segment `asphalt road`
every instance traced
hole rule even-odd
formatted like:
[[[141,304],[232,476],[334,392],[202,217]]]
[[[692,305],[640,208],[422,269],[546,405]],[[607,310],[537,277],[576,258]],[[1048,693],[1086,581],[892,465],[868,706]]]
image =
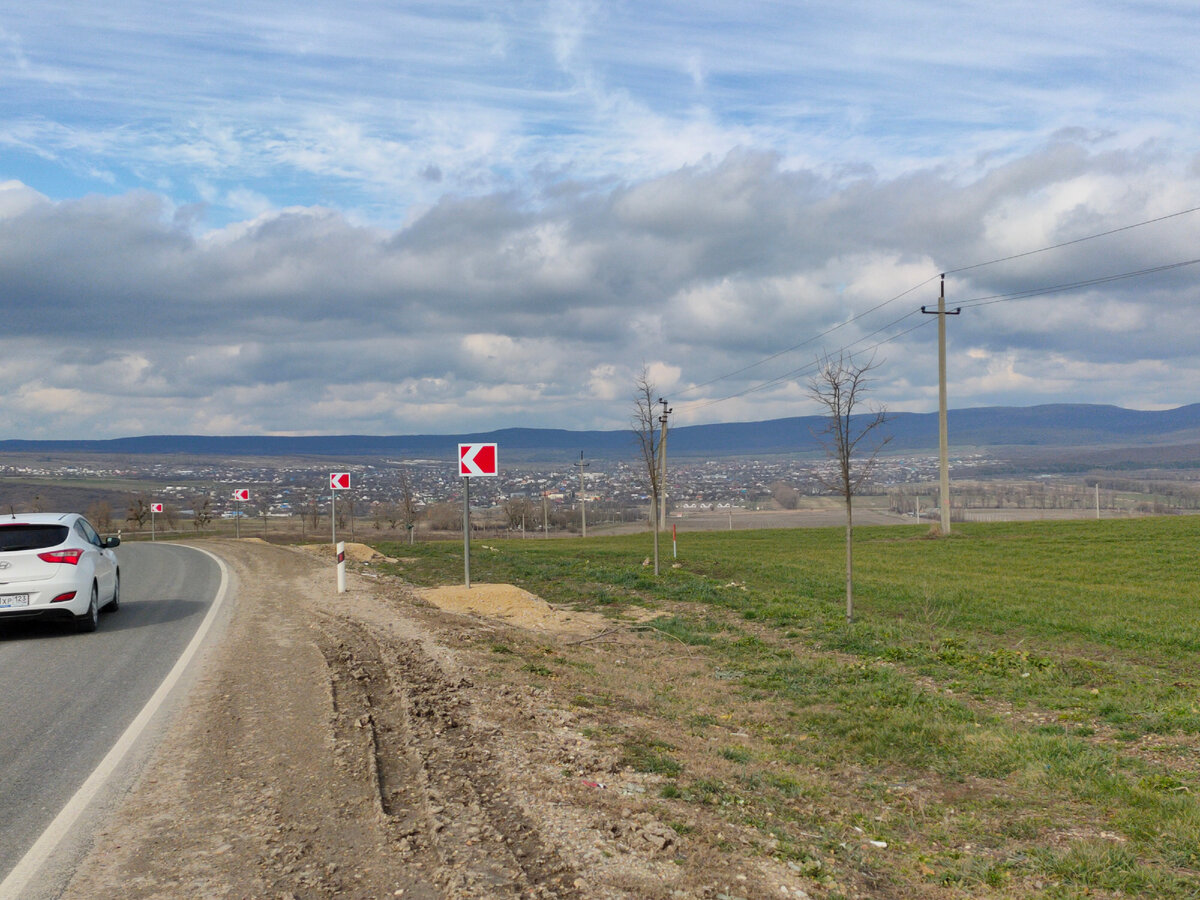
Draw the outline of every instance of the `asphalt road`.
[[[212,604],[221,581],[221,569],[211,556],[177,544],[125,544],[117,550],[121,570],[122,596],[120,610],[102,615],[98,632],[78,635],[62,625],[10,625],[0,627],[0,883],[4,880],[103,759],[158,688],[190,642]],[[59,857],[86,849],[87,836],[75,834]],[[46,876],[41,877],[38,893],[54,895]],[[63,859],[54,860],[59,879],[65,876]],[[130,780],[132,772],[117,773]]]

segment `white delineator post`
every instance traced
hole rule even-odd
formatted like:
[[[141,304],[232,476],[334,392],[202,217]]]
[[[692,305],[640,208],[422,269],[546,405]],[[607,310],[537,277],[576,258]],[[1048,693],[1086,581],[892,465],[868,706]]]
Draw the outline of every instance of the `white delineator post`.
[[[342,593],[346,591],[345,582],[345,563],[344,542],[338,542],[336,538],[336,496],[338,490],[348,490],[350,486],[350,472],[345,472],[330,473],[331,505],[331,538],[337,554],[337,592]]]

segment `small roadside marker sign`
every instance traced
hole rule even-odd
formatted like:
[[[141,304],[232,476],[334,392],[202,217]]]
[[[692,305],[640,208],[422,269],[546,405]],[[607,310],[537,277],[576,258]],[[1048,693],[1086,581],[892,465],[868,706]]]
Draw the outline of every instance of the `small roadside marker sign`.
[[[336,472],[330,474],[330,486],[332,490],[345,490],[350,488],[350,472]]]
[[[236,489],[233,493],[233,499],[236,501],[248,501],[250,498],[250,493],[248,489],[243,488],[241,489]]]
[[[161,514],[163,511],[163,504],[159,502],[151,503],[151,512],[157,514]]]
[[[474,444],[459,444],[459,476],[466,477],[498,476],[497,443],[476,443]]]
[[[464,478],[463,487],[464,586],[469,589],[471,585],[470,576],[470,479],[473,477],[498,476],[497,443],[468,443],[459,445],[459,475]]]

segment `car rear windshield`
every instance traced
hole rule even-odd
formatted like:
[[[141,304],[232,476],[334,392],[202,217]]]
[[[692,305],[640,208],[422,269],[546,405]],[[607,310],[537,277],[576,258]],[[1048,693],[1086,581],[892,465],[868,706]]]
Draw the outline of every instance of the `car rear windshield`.
[[[69,528],[64,525],[50,524],[44,525],[24,524],[0,525],[0,552],[40,549],[56,546],[64,542],[69,534]]]

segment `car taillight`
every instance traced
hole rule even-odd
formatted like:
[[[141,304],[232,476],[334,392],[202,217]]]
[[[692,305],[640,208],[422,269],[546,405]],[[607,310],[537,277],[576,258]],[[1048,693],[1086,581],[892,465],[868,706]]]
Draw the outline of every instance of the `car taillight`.
[[[64,550],[56,550],[39,553],[38,558],[48,563],[56,563],[73,565],[77,565],[84,551],[81,549],[68,549]]]
[[[61,594],[52,599],[50,603],[66,602],[74,599],[76,595],[75,591],[65,593]]]

